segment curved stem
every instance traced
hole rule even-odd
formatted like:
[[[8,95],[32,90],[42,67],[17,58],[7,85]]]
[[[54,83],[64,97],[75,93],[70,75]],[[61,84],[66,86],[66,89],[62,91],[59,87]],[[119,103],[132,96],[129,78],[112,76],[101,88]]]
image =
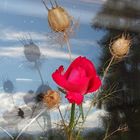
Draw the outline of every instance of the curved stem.
[[[75,104],[73,103],[71,107],[71,114],[69,126],[71,130],[72,129],[74,124],[75,112]]]
[[[82,119],[83,121],[84,119],[84,115],[83,106],[82,103],[79,107],[80,113],[81,111]]]
[[[44,83],[42,75],[39,67],[37,63],[37,61],[35,61],[35,65],[39,74],[41,80],[43,85],[44,85]]]
[[[68,131],[66,130],[68,130],[66,125],[65,122],[64,118],[61,111],[59,106],[58,105],[58,109],[61,119],[62,119],[62,123],[63,123],[66,134],[67,138],[68,136]]]
[[[15,139],[14,138],[9,132],[4,129],[5,128],[0,127],[0,129],[4,131],[11,139]]]
[[[71,106],[71,113],[69,125],[69,136],[68,140],[71,140],[72,136],[72,130],[74,126],[75,112],[75,104],[74,102]]]
[[[60,107],[58,107],[58,110],[62,120],[63,124],[66,130],[66,127],[67,129],[64,118],[60,109]]]
[[[30,121],[30,123],[29,123],[22,129],[18,135],[15,140],[19,140],[18,139],[21,135],[33,122],[39,117],[47,110],[45,109],[43,109],[37,116]]]
[[[51,136],[52,134],[52,127],[51,118],[49,110],[46,110],[46,111],[43,117],[44,119],[44,128],[47,128],[49,131],[49,135],[47,136]]]
[[[102,82],[102,84],[107,74],[112,63],[114,59],[114,57],[113,55],[108,65],[105,70],[103,75]]]
[[[64,38],[66,42],[67,47],[69,54],[70,62],[72,62],[72,57],[71,46],[68,38],[66,33],[64,31]]]
[[[86,114],[80,127],[76,137],[76,140],[78,140],[78,138],[82,129],[88,115],[90,111],[93,104],[93,100],[92,103],[91,103],[89,108]]]
[[[69,54],[70,62],[72,62],[72,57],[71,53],[72,55],[71,50],[71,48],[68,38],[66,44],[67,42],[67,46]]]
[[[39,126],[43,131],[43,133],[45,133],[44,129],[41,125],[39,121],[36,119],[36,121]]]
[[[100,88],[99,88],[96,95],[95,99],[92,101],[88,110],[82,123],[80,128],[79,129],[78,133],[77,134],[76,140],[77,140],[80,134],[81,130],[82,129],[88,115],[94,103],[94,101],[95,103],[99,94]],[[102,82],[103,82],[105,78],[112,63],[114,59],[114,57],[113,55],[108,65],[105,70],[103,75]]]
[[[110,134],[108,136],[108,132],[103,139],[104,140],[106,140],[117,132],[122,131],[128,128],[126,127],[122,128],[119,128],[114,131]]]
[[[107,140],[106,139],[108,136],[109,129],[110,125],[110,121],[107,127],[106,133],[105,134],[105,138],[104,136],[103,140]]]
[[[105,70],[101,81],[102,81],[102,85],[107,74],[112,63],[114,59],[114,57],[113,55],[108,65]],[[98,96],[101,90],[101,89],[102,88],[98,89],[98,91],[95,97],[95,101]]]

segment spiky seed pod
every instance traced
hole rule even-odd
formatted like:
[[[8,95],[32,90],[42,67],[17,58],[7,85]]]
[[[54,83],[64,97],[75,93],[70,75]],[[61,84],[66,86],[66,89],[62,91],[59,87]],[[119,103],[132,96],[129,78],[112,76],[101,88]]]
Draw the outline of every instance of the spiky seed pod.
[[[12,93],[14,90],[14,86],[11,80],[7,80],[3,82],[3,87],[4,91],[8,93]]]
[[[40,50],[38,46],[32,42],[28,44],[25,44],[24,47],[24,52],[26,59],[30,62],[36,62],[38,59],[39,61],[39,59],[41,55],[41,54]]]
[[[48,11],[48,21],[50,26],[53,31],[58,32],[66,32],[64,31],[70,27],[70,23],[71,23],[70,17],[66,10],[63,8],[59,6],[58,6],[54,8],[52,8],[52,9]]]
[[[131,46],[131,42],[130,38],[123,35],[121,35],[123,36],[114,41],[110,44],[110,51],[113,56],[117,59],[120,59],[126,56],[129,52],[130,46]]]
[[[48,90],[48,91],[44,93],[44,96],[43,101],[48,108],[51,109],[57,107],[58,107],[59,104],[61,99],[60,96],[60,94],[56,91],[52,90]]]

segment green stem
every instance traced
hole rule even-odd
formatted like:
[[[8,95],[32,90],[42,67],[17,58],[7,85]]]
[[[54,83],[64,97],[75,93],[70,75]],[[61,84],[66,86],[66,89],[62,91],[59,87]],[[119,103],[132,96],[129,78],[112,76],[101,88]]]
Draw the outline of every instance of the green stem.
[[[75,116],[75,104],[73,103],[71,107],[71,114],[69,126],[70,131],[73,129]]]
[[[73,132],[72,131],[74,127],[74,125],[75,121],[74,123],[75,117],[75,105],[74,102],[71,106],[71,113],[69,125],[68,136],[68,140],[73,140]]]
[[[84,120],[84,114],[83,107],[82,103],[79,107],[81,115],[82,115],[82,120]]]

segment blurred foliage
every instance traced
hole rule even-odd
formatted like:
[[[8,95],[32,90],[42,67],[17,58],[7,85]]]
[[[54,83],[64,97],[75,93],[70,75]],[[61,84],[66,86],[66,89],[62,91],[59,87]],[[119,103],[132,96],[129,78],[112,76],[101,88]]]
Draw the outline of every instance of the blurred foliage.
[[[130,1],[130,0],[108,0],[103,6],[100,12],[95,16],[95,23],[93,19],[92,27],[97,29],[104,30],[106,34],[104,35],[102,39],[98,42],[103,52],[101,58],[99,71],[102,76],[104,70],[108,64],[110,59],[111,59],[111,55],[109,50],[109,46],[110,42],[120,36],[124,33],[129,35],[131,39],[132,43],[129,54],[123,60],[113,63],[105,80],[103,87],[103,91],[99,95],[100,98],[106,94],[110,94],[110,92],[105,92],[104,93],[104,89],[108,91],[113,88],[113,91],[110,97],[98,103],[98,107],[104,109],[109,112],[108,116],[103,117],[102,122],[103,120],[104,127],[107,131],[108,135],[120,127],[120,125],[128,125],[128,131],[120,131],[115,133],[108,139],[115,140],[133,140],[131,139],[139,140],[140,138],[140,85],[140,46],[140,35],[139,30],[133,30],[133,26],[129,20],[125,21],[127,17],[128,18],[135,23],[135,19],[136,20],[140,18],[140,12],[137,11],[139,6],[140,11],[140,4],[139,0]],[[122,27],[121,22],[114,23],[110,18],[106,26],[103,21],[98,20],[101,15],[115,17],[119,22],[121,18],[124,21],[129,23],[122,29],[118,27]],[[112,25],[111,21],[112,22],[117,25],[111,26],[107,26]],[[137,6],[134,8],[134,1]]]

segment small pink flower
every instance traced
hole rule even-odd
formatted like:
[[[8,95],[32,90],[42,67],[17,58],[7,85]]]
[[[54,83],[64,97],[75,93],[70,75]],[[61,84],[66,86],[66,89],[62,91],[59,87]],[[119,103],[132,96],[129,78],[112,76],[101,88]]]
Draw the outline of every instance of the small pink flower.
[[[101,85],[101,81],[96,72],[95,68],[93,64],[90,60],[85,57],[81,57],[76,58],[70,65],[66,71],[65,73],[64,70],[63,66],[60,66],[52,75],[53,80],[60,86],[66,90],[66,97],[69,101],[71,103],[75,103],[78,105],[80,105],[83,101],[84,96],[83,95],[88,93],[96,91]]]

